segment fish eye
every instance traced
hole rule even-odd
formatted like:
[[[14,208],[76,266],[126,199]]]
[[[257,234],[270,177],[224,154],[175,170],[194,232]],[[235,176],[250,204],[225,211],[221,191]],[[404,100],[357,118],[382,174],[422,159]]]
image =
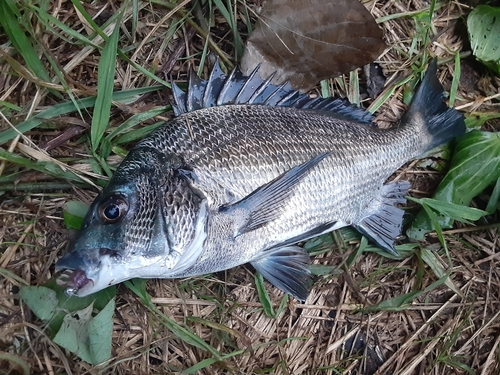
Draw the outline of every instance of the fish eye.
[[[99,216],[103,223],[108,224],[112,224],[117,222],[127,213],[128,209],[128,205],[126,201],[122,197],[118,196],[109,197],[99,206],[98,211]]]

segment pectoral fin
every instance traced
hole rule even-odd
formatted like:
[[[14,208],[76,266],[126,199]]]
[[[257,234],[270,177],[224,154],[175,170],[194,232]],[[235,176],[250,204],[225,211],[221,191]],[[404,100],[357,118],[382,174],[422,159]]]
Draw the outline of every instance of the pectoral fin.
[[[308,267],[310,259],[307,253],[301,248],[297,246],[288,246],[267,250],[264,252],[262,257],[250,263],[267,279],[267,280],[286,293],[291,295],[301,301],[305,301],[309,293],[309,288],[311,284],[311,277]]]
[[[304,163],[291,169],[275,179],[259,188],[241,200],[229,206],[222,206],[218,211],[235,217],[235,221],[238,225],[235,235],[237,236],[256,229],[277,218],[282,214],[287,202],[293,195],[295,186],[306,176],[308,172],[330,154],[325,153],[315,157]]]
[[[395,239],[401,234],[401,230],[404,213],[402,209],[393,206],[399,203],[407,203],[404,197],[407,193],[410,185],[406,180],[401,182],[385,184],[382,188],[381,196],[373,202],[366,216],[357,223],[353,225],[357,230],[368,237],[380,247],[392,254],[397,256],[398,254],[394,246]]]

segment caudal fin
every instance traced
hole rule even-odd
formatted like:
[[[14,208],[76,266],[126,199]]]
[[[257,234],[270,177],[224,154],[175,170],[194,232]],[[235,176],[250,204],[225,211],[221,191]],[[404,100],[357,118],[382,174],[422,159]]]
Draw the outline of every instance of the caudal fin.
[[[430,138],[427,149],[428,150],[448,142],[454,138],[465,133],[466,128],[463,115],[454,109],[448,107],[444,101],[444,89],[437,77],[437,59],[433,59],[430,64],[424,77],[414,97],[409,110],[401,122],[411,124],[424,122],[425,127],[430,136]]]

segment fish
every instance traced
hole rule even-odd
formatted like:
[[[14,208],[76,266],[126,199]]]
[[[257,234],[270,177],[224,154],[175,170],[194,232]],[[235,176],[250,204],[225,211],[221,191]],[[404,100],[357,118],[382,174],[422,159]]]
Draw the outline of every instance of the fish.
[[[305,301],[312,283],[309,254],[299,245],[305,240],[347,226],[352,226],[389,254],[397,254],[394,244],[402,229],[403,211],[400,206],[405,203],[410,184],[405,181],[385,182],[400,166],[465,133],[464,115],[446,105],[442,86],[437,78],[437,59],[430,64],[409,108],[396,127],[381,129],[374,123],[372,114],[340,98],[314,98],[291,89],[288,84],[277,86],[259,76],[258,68],[247,77],[237,69],[226,75],[217,63],[206,81],[191,73],[187,93],[172,82],[174,118],[164,123],[143,139],[131,150],[90,206],[79,234],[69,247],[69,252],[56,262],[58,280],[68,295],[85,296],[132,278],[182,278],[213,273],[249,263],[276,287],[300,301]]]

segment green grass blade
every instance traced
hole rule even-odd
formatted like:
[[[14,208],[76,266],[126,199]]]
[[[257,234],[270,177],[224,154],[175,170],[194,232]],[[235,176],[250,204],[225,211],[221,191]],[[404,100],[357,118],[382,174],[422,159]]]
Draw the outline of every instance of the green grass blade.
[[[114,88],[114,82],[116,62],[118,44],[121,18],[118,18],[113,31],[104,48],[98,67],[98,79],[96,105],[94,109],[91,130],[91,136],[92,152],[96,152],[106,129],[109,121],[112,102],[112,96]]]
[[[96,102],[96,97],[90,97],[77,101],[78,105],[70,101],[55,105],[23,122],[19,123],[14,129],[8,129],[0,133],[0,145],[1,145],[16,137],[19,133],[23,133],[31,130],[43,123],[45,120],[77,111],[86,108],[90,108],[94,106]],[[156,91],[163,88],[163,86],[152,86],[147,87],[114,92],[111,100],[123,103],[127,103],[135,101],[142,95],[146,93]]]
[[[456,99],[461,73],[460,54],[458,50],[455,54],[455,64],[453,77],[449,98],[449,107],[453,107]]]
[[[258,271],[255,275],[255,282],[258,295],[264,311],[267,316],[271,318],[276,318],[276,314],[273,307],[271,299],[265,287],[264,277]]]
[[[97,49],[102,49],[99,45],[93,43],[92,40],[83,35],[72,28],[68,26],[56,18],[39,8],[34,5],[29,5],[30,8],[44,26],[59,38],[69,43],[74,44],[75,40],[80,42],[84,45],[88,45],[92,46]],[[64,32],[60,34],[54,26]],[[65,34],[72,38],[67,38],[64,34]]]
[[[122,135],[115,140],[113,149],[118,145],[121,145],[130,143],[143,138],[162,124],[163,123],[158,123],[150,125],[141,128],[130,131],[125,134]]]
[[[139,64],[134,61],[131,61],[129,57],[120,49],[117,50],[119,57],[131,65],[141,73],[152,79],[157,82],[165,86],[170,88],[170,84],[149,71],[149,70],[143,67]],[[98,26],[87,12],[79,0],[71,0],[76,9],[80,12],[85,19],[96,33],[98,35],[106,42],[108,42],[108,37],[101,27]],[[114,15],[102,26],[105,27],[115,21],[116,14]]]
[[[420,254],[422,259],[432,270],[438,279],[445,278],[445,285],[449,287],[455,293],[463,297],[463,294],[459,288],[455,285],[441,264],[436,256],[433,252],[426,248],[422,248]]]
[[[50,82],[50,78],[49,75],[28,38],[21,27],[21,14],[16,7],[16,3],[12,0],[2,0],[0,3],[0,23],[8,37],[18,52],[23,58],[29,70],[37,77],[45,81]]]
[[[13,110],[17,112],[21,112],[22,111],[22,107],[15,105],[15,104],[0,100],[0,111],[3,112],[5,111],[2,109],[7,108]]]
[[[234,38],[235,47],[236,53],[238,60],[242,57],[244,49],[244,45],[241,37],[237,28],[237,25],[234,16],[232,7],[231,0],[227,0],[227,6],[220,0],[212,0],[221,13],[229,25],[232,31]]]
[[[487,214],[487,212],[482,210],[471,207],[464,206],[459,204],[452,203],[430,198],[425,198],[417,199],[419,198],[408,197],[408,199],[413,201],[422,205],[426,205],[441,214],[455,220],[470,224],[469,220],[476,221]]]
[[[373,102],[368,108],[367,110],[371,113],[375,113],[394,93],[397,88],[404,85],[410,81],[414,78],[413,74],[410,75],[397,82],[393,85],[383,91]]]
[[[356,70],[349,72],[349,83],[348,98],[350,102],[350,103],[354,104],[359,107],[360,105],[359,79],[357,70]]]
[[[25,158],[0,148],[0,160],[5,160],[11,163],[22,166],[30,170],[34,170],[62,179],[80,182],[85,181],[77,175],[72,172],[68,170],[64,171],[56,164],[52,162],[48,161],[33,161],[27,158]]]
[[[137,33],[137,29],[139,14],[139,1],[137,0],[132,0],[132,9],[133,7],[132,14],[132,29],[131,31],[133,42],[135,42],[135,38]]]
[[[131,128],[139,123],[143,122],[161,114],[171,109],[170,105],[152,109],[145,112],[135,114],[121,124],[107,135],[107,139],[110,141],[118,135],[127,133]]]
[[[439,222],[438,217],[436,214],[427,204],[423,203],[422,206],[424,210],[427,214],[431,221],[432,226],[435,231],[438,238],[440,242],[444,249],[447,256],[449,266],[451,267],[452,263],[451,256],[448,249],[443,233],[442,228]]]

